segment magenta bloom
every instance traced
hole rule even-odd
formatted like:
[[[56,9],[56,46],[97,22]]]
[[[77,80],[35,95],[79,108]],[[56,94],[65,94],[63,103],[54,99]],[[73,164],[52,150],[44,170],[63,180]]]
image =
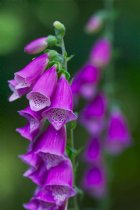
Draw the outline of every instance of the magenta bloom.
[[[66,123],[70,121],[78,119],[77,118],[77,117],[73,112],[73,97],[72,93],[71,88],[68,82],[64,76],[61,76],[61,77],[58,81],[55,93],[52,99],[52,101],[51,105],[48,109],[43,112],[43,116],[47,118],[50,123],[54,126],[56,130],[58,130]]]
[[[91,51],[90,58],[90,62],[94,65],[100,68],[107,66],[110,61],[111,57],[111,44],[108,39],[104,38],[100,38],[102,39],[99,39],[93,47]]]
[[[88,21],[86,25],[86,29],[85,27],[86,31],[86,32],[90,33],[94,33],[98,31],[102,28],[103,23],[102,18],[98,15],[93,15]]]
[[[102,158],[102,150],[101,143],[99,137],[94,137],[94,138],[92,137],[88,143],[87,147],[86,148],[84,156],[86,161],[93,164],[93,163],[96,164],[96,163],[99,164],[101,162]]]
[[[93,135],[99,134],[103,129],[105,125],[105,117],[107,106],[107,100],[104,94],[103,93],[99,93],[84,109],[81,114],[81,118],[80,121],[85,128]]]
[[[95,86],[98,82],[100,77],[100,70],[97,68],[89,64],[86,64],[85,66],[81,68],[81,69],[77,74],[74,79],[71,86],[72,87],[72,91],[74,95],[81,95],[85,98],[89,99],[90,98],[95,94]]]
[[[21,70],[15,73],[15,79],[17,83],[16,87],[15,87],[17,90],[22,88],[29,87],[35,83],[35,82],[38,78],[44,71],[48,63],[48,55],[46,54],[44,54],[36,58],[32,61],[25,67]]]
[[[37,130],[39,132],[41,125],[41,119],[42,121],[41,113],[32,111],[29,106],[24,109],[20,111],[18,111],[19,114],[24,117],[29,121],[30,129],[30,133],[31,133]]]
[[[28,210],[67,210],[66,203],[62,204],[62,206],[58,206],[54,203],[48,202],[50,201],[44,202],[40,200],[35,197],[34,197],[26,204],[24,204],[24,208]]]
[[[27,170],[24,174],[24,177],[26,177],[30,179],[36,184],[40,186],[41,186],[43,185],[47,175],[48,171],[46,168],[46,167],[43,161],[42,161],[37,168],[32,167]]]
[[[113,154],[115,154],[119,153],[124,149],[128,147],[131,143],[131,138],[127,124],[125,119],[121,112],[118,110],[113,110],[110,117],[108,124],[107,136],[106,143],[106,147],[109,152]]]
[[[39,165],[42,164],[42,160],[40,156],[36,155],[36,153],[32,152],[31,148],[29,148],[29,151],[25,154],[20,155],[19,158],[26,164],[27,164],[33,168],[38,169]]]
[[[33,198],[26,204],[24,204],[24,208],[28,210],[59,210],[57,206],[56,207],[55,203],[52,203],[48,201],[49,202],[44,202],[34,197],[35,198]]]
[[[49,201],[57,203],[55,204],[59,206],[60,206],[70,197],[74,196],[76,192],[75,191],[73,188],[73,174],[72,165],[70,161],[70,160],[67,159],[56,166],[51,168],[48,172],[44,185],[44,188],[41,188],[37,194],[36,197],[44,202],[49,200]]]
[[[34,132],[30,132],[31,128],[30,130],[30,125],[28,122],[26,125],[20,128],[17,128],[16,131],[23,137],[29,140],[29,141],[33,141],[36,137],[38,135],[39,131],[38,129],[33,131]]]
[[[28,87],[17,89],[16,90],[17,83],[14,79],[12,80],[10,80],[8,81],[10,90],[13,92],[11,96],[9,98],[10,103],[11,102],[17,99],[18,99],[24,95],[29,92],[30,88]]]
[[[36,54],[41,52],[45,50],[48,44],[47,41],[47,37],[40,37],[42,38],[37,38],[39,39],[34,40],[25,46],[24,51],[29,54]]]
[[[55,166],[65,159],[64,155],[66,144],[66,131],[65,127],[63,127],[59,130],[58,131],[54,129],[55,128],[51,125],[49,125],[46,131],[43,132],[32,146],[31,150],[29,152],[24,155],[20,156],[24,162],[35,168],[37,167],[38,163],[40,163],[40,157],[45,163],[45,165],[46,169],[50,169],[50,168]]]
[[[43,73],[43,74],[38,80],[34,86],[32,90],[27,96],[28,100],[29,98],[29,103],[32,110],[35,111],[39,111],[43,109],[48,106],[50,106],[51,102],[50,99],[56,87],[57,81],[57,77],[56,66],[54,66],[52,67]]]
[[[101,166],[96,167],[94,166],[87,170],[84,177],[83,186],[85,189],[89,194],[98,198],[104,197],[106,192],[106,176],[104,168]]]

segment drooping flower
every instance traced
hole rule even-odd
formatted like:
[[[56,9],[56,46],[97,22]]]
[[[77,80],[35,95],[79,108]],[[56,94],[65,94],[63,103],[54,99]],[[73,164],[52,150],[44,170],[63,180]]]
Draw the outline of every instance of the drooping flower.
[[[54,129],[55,128],[51,125],[49,125],[49,126],[45,132],[38,138],[34,144],[31,152],[41,157],[44,161],[47,169],[49,169],[57,165],[63,160],[65,159],[64,155],[66,144],[66,131],[65,127],[63,127],[59,130],[58,131]],[[34,162],[36,161],[32,161],[30,162]]]
[[[55,93],[52,99],[52,101],[51,105],[48,109],[43,112],[43,116],[47,118],[50,123],[54,126],[56,130],[58,130],[65,124],[70,121],[78,119],[77,118],[77,117],[73,112],[73,97],[70,85],[69,84],[65,77],[65,76],[62,75],[58,81]]]
[[[47,203],[47,201],[45,202],[38,199],[34,197],[28,202],[29,203],[24,204],[24,208],[27,210],[59,210],[55,203],[52,203],[48,201]]]
[[[102,152],[101,139],[100,141],[99,137],[92,137],[88,142],[88,144],[86,148],[84,156],[86,161],[93,164],[99,164],[101,162],[102,158]]]
[[[37,129],[32,132],[29,130],[31,130],[30,127],[30,123],[27,123],[26,125],[20,128],[17,128],[16,131],[23,137],[29,140],[29,141],[33,141],[38,134],[39,133],[39,129]]]
[[[67,203],[62,204],[62,206],[58,206],[53,202],[52,204],[50,201],[46,201],[46,202],[40,200],[35,197],[34,197],[26,204],[24,204],[24,208],[28,210],[67,210]]]
[[[96,88],[96,84],[98,83],[100,76],[100,70],[94,66],[89,63],[88,63],[82,67],[75,77],[71,85],[73,94],[77,96],[77,95],[79,96],[80,95],[87,99],[88,99],[94,96]]]
[[[69,198],[75,195],[76,192],[75,191],[73,187],[73,173],[71,161],[68,159],[64,161],[63,161],[58,165],[54,167],[51,168],[48,172],[48,174],[44,183],[44,188],[41,188],[38,192],[36,196],[39,199],[45,202],[49,200],[49,201],[57,203],[55,204],[59,206],[60,206]]]
[[[90,60],[91,64],[92,64],[100,68],[105,67],[107,66],[110,61],[111,57],[111,45],[110,41],[106,38],[103,38],[99,39],[93,47],[91,51],[90,58]]]
[[[42,37],[37,39],[36,39],[31,42],[25,46],[24,51],[29,54],[36,54],[41,52],[46,49],[47,45],[48,45],[47,41],[47,37]]]
[[[80,122],[81,122],[83,126],[85,126],[90,133],[94,135],[99,134],[103,129],[105,125],[105,117],[107,106],[107,100],[104,94],[102,93],[98,93],[94,99],[86,105],[81,114]]]
[[[41,186],[43,185],[47,175],[48,171],[46,168],[46,166],[43,161],[41,161],[37,168],[33,167],[29,168],[23,175],[25,176],[23,177],[26,177],[30,179],[36,184],[40,186]]]
[[[19,113],[19,114],[24,117],[29,121],[30,129],[30,133],[34,132],[36,130],[40,131],[39,130],[41,126],[41,123],[42,117],[40,112],[35,112],[31,110],[29,106],[24,109],[17,112]]]
[[[14,79],[12,80],[10,80],[8,81],[10,90],[13,92],[11,96],[9,98],[10,103],[11,102],[17,100],[18,99],[30,91],[30,88],[28,87],[17,89],[16,90],[17,83]]]
[[[106,148],[110,153],[115,154],[119,153],[126,148],[131,144],[131,138],[127,123],[124,116],[123,115],[119,110],[115,109],[111,112],[110,116],[107,129],[106,146]]]
[[[56,87],[57,81],[57,76],[56,67],[55,65],[49,69],[45,72],[43,74],[38,80],[34,86],[31,92],[27,94],[27,98],[29,101],[30,106],[33,111],[39,111],[51,105],[51,101],[50,99]]]
[[[106,175],[104,167],[101,165],[99,166],[94,166],[88,169],[85,173],[83,182],[83,186],[88,193],[92,196],[94,196],[98,198],[104,197],[106,193]]]
[[[17,90],[23,88],[27,87],[31,87],[41,75],[44,71],[48,63],[48,56],[47,54],[44,54],[40,55],[40,56],[36,58],[32,61],[26,66],[21,70],[15,73],[15,80],[17,83],[16,87],[15,87]]]

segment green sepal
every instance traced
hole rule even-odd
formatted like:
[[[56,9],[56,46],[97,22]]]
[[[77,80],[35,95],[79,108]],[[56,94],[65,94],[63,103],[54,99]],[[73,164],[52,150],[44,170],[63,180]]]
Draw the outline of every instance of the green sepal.
[[[70,76],[70,75],[65,69],[61,68],[58,72],[59,78],[62,74],[65,75],[66,78],[69,82]]]

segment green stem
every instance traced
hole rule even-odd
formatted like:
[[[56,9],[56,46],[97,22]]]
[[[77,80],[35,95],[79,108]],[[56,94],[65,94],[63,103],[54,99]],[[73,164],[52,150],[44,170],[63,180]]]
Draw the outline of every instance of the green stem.
[[[63,67],[64,67],[66,71],[68,71],[67,66],[67,54],[65,46],[64,40],[62,37],[61,43],[61,47],[63,59]],[[70,130],[70,145],[73,150],[74,150],[75,146],[74,148],[74,128],[71,127]],[[73,206],[74,210],[79,210],[77,196],[74,196],[73,201]],[[75,171],[76,165],[76,161],[75,154],[73,154],[72,157],[72,164]],[[74,186],[75,184],[75,178],[74,180]]]
[[[65,46],[64,40],[62,37],[61,46],[62,53],[63,59],[63,66],[67,72],[67,54]]]
[[[115,71],[114,64],[114,59],[112,54],[112,58],[108,66],[107,65],[106,78],[106,84],[109,85],[108,90],[107,88],[107,93],[111,99],[114,98],[114,75]],[[105,30],[107,35],[108,35],[110,43],[111,43],[112,47],[113,50],[113,48],[114,40],[114,18],[110,17],[110,19],[109,17],[106,23],[106,26]],[[104,3],[106,11],[110,14],[112,14],[114,10],[114,0],[104,0]],[[112,49],[112,53],[113,51]]]
[[[74,143],[74,130],[71,126],[70,133],[70,144],[71,148],[75,149],[73,148],[75,148]],[[73,202],[73,206],[74,210],[79,210],[78,203],[77,194],[75,197],[74,195]],[[74,153],[72,157],[72,162],[74,170],[75,170],[76,164],[76,159]],[[74,186],[76,183],[75,184],[76,180],[74,179]]]

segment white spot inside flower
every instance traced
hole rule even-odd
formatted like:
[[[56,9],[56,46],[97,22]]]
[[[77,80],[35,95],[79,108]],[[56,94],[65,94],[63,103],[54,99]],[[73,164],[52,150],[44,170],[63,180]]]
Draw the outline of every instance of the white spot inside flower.
[[[62,109],[52,109],[47,113],[47,117],[48,121],[50,121],[51,124],[58,130],[61,128],[66,121],[67,117],[67,111]]]
[[[41,110],[46,107],[50,105],[50,100],[46,97],[43,95],[39,93],[32,93],[30,97],[30,104],[31,108],[33,111],[37,111]]]
[[[68,198],[69,194],[69,188],[64,186],[53,186],[51,190],[52,190],[52,196],[53,196],[55,201],[57,205],[60,205]]]
[[[48,170],[53,167],[58,165],[63,159],[63,156],[60,156],[48,153],[46,154],[42,153],[41,156],[43,159],[46,165],[46,167]]]

